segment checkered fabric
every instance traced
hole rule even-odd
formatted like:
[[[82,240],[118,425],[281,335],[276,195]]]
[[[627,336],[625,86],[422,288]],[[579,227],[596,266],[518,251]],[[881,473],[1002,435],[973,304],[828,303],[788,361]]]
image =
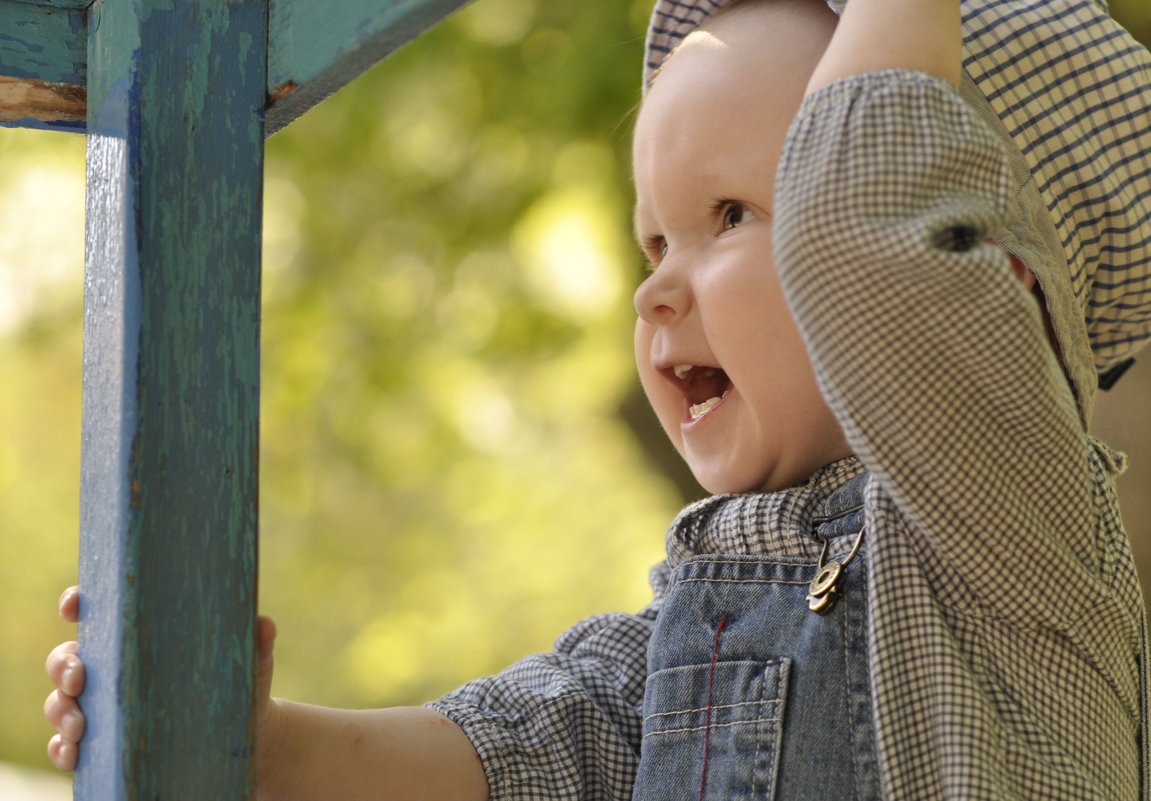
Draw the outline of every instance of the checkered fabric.
[[[1112,483],[1125,459],[1085,433],[1098,372],[1113,368],[1151,337],[1151,179],[1148,56],[1089,2],[992,2],[963,4],[968,53],[961,92],[934,78],[898,70],[839,80],[806,99],[789,133],[777,175],[774,224],[777,267],[824,393],[857,454],[783,493],[711,498],[685,510],[668,533],[669,562],[653,571],[654,603],[638,614],[598,616],[560,637],[553,653],[526,658],[497,676],[473,682],[432,705],[464,727],[484,762],[494,799],[629,799],[638,757],[646,649],[672,566],[701,552],[806,555],[814,505],[864,468],[872,475],[865,491],[870,608],[868,655],[884,798],[899,801],[946,799],[1151,799],[1147,735],[1147,642],[1142,597]],[[649,35],[648,72],[715,7],[713,3],[659,0]],[[1051,350],[1037,303],[1014,279],[1005,253],[988,238],[1020,257],[1040,280],[1060,353]]]
[[[551,653],[528,657],[492,677],[473,681],[429,706],[453,720],[464,730],[483,762],[491,801],[514,799],[521,801],[629,800],[637,769],[642,727],[642,707],[645,682],[647,646],[666,585],[666,571],[662,567],[653,572],[654,601],[638,615],[600,615],[581,622],[558,639]]]
[[[986,241],[1018,213],[1010,164],[997,136],[947,82],[915,73],[894,71],[848,78],[808,97],[791,128],[777,172],[774,221],[776,260],[787,298],[808,344],[820,386],[855,452],[875,478],[867,496],[871,573],[870,665],[884,798],[897,799],[1133,799],[1139,797],[1146,756],[1139,743],[1146,692],[1144,614],[1139,586],[1111,480],[1124,460],[1084,433],[1074,395],[1047,340],[1038,305],[1013,277],[1005,252]]]

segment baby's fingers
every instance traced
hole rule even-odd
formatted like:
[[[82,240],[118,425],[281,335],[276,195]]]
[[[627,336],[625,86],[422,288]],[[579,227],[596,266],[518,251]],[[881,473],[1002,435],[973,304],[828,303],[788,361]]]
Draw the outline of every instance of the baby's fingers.
[[[63,693],[59,690],[55,690],[47,698],[44,705],[44,713],[49,722],[65,742],[79,742],[83,736],[86,725],[84,716],[74,698]]]
[[[47,750],[49,759],[56,768],[63,771],[74,771],[78,757],[78,744],[84,733],[87,724],[75,697],[83,689],[84,679],[83,665],[75,653],[76,642],[62,644],[54,649],[48,660],[47,671],[58,687],[49,694],[44,705],[44,715],[57,733],[50,739]]]
[[[83,691],[86,681],[84,665],[77,654],[77,642],[71,641],[59,645],[50,652],[45,664],[46,673],[57,688],[47,698],[44,705],[45,716],[57,732],[48,742],[47,753],[52,764],[59,770],[69,772],[75,769],[79,754],[79,743],[87,725],[76,699]],[[69,622],[76,623],[79,616],[79,592],[77,586],[67,588],[58,600],[58,607],[61,617]]]
[[[59,645],[50,652],[45,665],[46,672],[55,685],[65,694],[74,697],[79,696],[84,689],[86,677],[84,666],[77,654],[77,644],[74,640]]]
[[[79,751],[77,743],[64,740],[61,735],[57,734],[50,739],[47,750],[48,756],[54,767],[61,771],[68,772],[74,771],[78,760]]]
[[[78,622],[79,612],[79,590],[78,586],[69,586],[61,595],[58,601],[58,608],[60,616],[65,620],[72,623]]]

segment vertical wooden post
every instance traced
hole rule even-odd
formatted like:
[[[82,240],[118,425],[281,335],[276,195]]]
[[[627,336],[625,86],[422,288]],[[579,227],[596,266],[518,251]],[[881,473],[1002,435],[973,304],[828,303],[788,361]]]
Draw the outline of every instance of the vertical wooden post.
[[[253,687],[257,505],[260,242],[268,10],[264,0],[96,0],[90,8],[88,63],[88,181],[81,515],[81,650],[89,675],[84,701],[89,724],[74,785],[79,801],[183,799],[231,801],[253,794]]]

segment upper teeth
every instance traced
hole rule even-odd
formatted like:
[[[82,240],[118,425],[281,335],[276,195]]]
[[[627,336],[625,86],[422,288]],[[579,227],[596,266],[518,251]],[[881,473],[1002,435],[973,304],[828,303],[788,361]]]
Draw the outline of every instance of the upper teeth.
[[[673,371],[676,377],[681,379],[685,377],[687,373],[693,369],[693,365],[689,364],[681,364],[673,366]]]

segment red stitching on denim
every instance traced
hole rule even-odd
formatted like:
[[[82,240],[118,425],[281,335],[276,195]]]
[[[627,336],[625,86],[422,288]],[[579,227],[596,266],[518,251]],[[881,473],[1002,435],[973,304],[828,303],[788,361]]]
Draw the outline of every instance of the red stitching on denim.
[[[699,798],[702,801],[706,784],[708,764],[710,752],[710,735],[712,720],[714,671],[719,649],[720,636],[726,622],[726,612],[720,619],[717,627],[712,657],[710,662],[705,734],[705,744]]]

